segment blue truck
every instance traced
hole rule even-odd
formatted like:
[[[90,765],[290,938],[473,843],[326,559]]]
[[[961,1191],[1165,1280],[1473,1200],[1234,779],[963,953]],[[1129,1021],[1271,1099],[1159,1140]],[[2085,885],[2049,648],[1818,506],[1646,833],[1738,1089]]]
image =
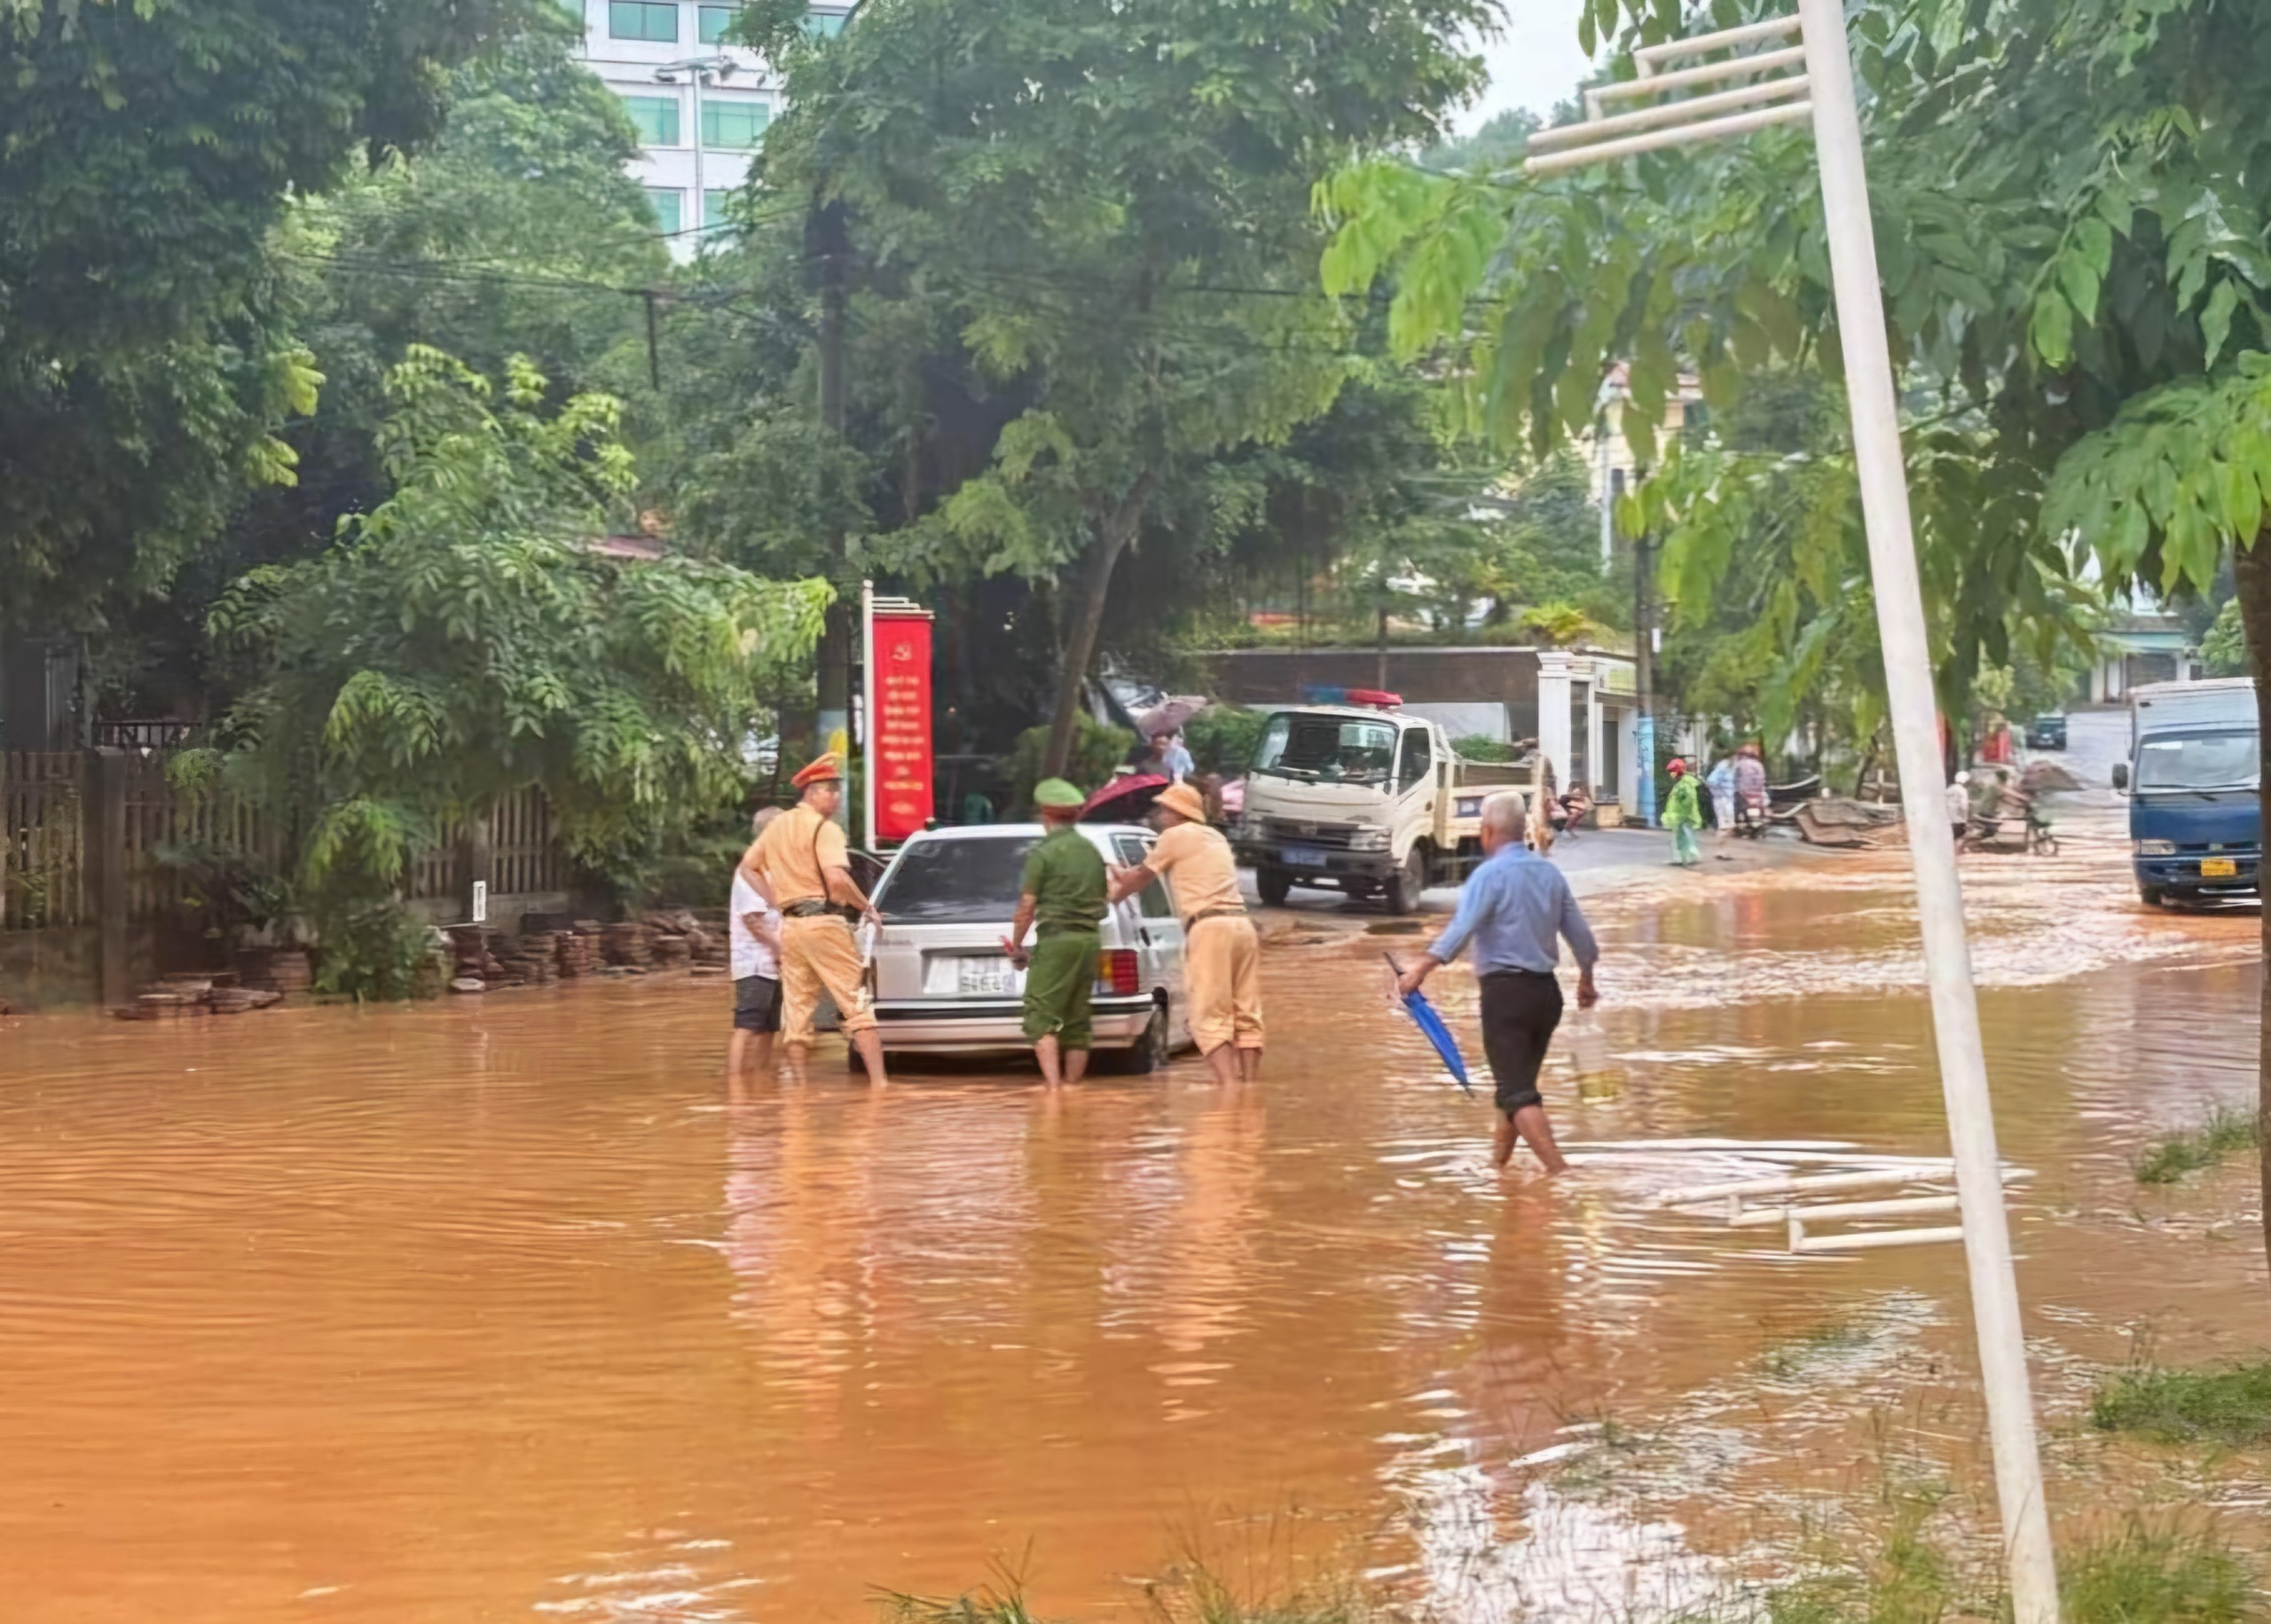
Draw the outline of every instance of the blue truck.
[[[2141,897],[2149,905],[2259,894],[2262,836],[2257,689],[2251,678],[2140,686],[2131,692],[2132,735],[2130,761],[2114,767],[2114,787],[2129,792],[2133,873]]]

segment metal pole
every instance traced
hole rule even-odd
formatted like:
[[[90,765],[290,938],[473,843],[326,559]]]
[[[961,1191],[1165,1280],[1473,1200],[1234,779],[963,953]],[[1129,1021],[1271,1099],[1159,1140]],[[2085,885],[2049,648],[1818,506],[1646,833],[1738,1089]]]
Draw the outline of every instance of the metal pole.
[[[697,246],[701,243],[705,224],[706,195],[703,185],[703,89],[705,69],[698,66],[691,69],[688,75],[692,85],[694,192],[692,217],[695,228],[693,240]]]
[[[1997,1145],[1952,834],[1945,816],[1931,659],[1916,561],[1847,37],[1840,0],[1797,0],[1812,101],[1832,273],[1884,666],[1957,1186],[2016,1624],[2057,1624],[2059,1603]]]
[[[1642,828],[1655,826],[1657,804],[1654,775],[1656,749],[1654,704],[1654,654],[1649,537],[1644,533],[1632,538],[1635,580],[1635,634],[1636,742],[1638,757],[1638,808]]]
[[[860,658],[862,702],[860,739],[863,763],[862,840],[867,848],[873,851],[878,844],[875,832],[877,788],[876,741],[878,731],[874,635],[874,586],[871,579],[863,579],[861,592]]]

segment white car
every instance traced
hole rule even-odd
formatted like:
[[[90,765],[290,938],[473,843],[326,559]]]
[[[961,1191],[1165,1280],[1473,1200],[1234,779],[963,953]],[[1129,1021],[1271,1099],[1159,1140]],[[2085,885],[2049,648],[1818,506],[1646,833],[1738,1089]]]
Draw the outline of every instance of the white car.
[[[876,939],[871,972],[874,1009],[886,1052],[943,1054],[1025,1048],[1021,1003],[1025,974],[1011,964],[1002,948],[1017,906],[1025,857],[1044,832],[1039,823],[945,828],[913,836],[893,858],[872,898],[885,922]],[[1164,881],[1110,909],[1101,927],[1102,947],[1093,1001],[1095,1063],[1099,1069],[1143,1072],[1158,1069],[1191,1040],[1184,984],[1184,929]],[[1146,829],[1128,825],[1080,824],[1074,828],[1112,865],[1143,861],[1155,837]]]

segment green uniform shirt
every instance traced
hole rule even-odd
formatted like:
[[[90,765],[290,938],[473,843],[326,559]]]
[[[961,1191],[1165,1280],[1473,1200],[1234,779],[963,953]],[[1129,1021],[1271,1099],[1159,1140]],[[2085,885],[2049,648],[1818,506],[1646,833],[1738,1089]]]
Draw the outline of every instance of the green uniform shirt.
[[[1021,880],[1021,890],[1036,898],[1036,923],[1041,929],[1096,930],[1106,913],[1107,875],[1103,857],[1084,836],[1069,826],[1057,828],[1035,844],[1026,859]]]

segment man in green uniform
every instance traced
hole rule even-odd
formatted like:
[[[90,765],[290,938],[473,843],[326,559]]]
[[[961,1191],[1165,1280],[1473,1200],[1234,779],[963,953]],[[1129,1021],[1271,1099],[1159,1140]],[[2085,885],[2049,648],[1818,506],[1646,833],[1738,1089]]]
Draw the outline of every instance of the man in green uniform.
[[[1079,1082],[1086,1071],[1092,1039],[1091,995],[1101,948],[1099,927],[1106,911],[1107,875],[1102,855],[1073,826],[1084,800],[1078,788],[1059,778],[1037,784],[1033,798],[1047,831],[1027,856],[1011,932],[1003,944],[1014,963],[1026,970],[1023,1028],[1034,1050],[1048,1087]],[[1028,929],[1036,938],[1029,951],[1025,945]]]

